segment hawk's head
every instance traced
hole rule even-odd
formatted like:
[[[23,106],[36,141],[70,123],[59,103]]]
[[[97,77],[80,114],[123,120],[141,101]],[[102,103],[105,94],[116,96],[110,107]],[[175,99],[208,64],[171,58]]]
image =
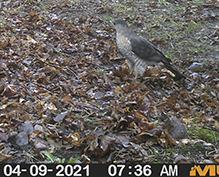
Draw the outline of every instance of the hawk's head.
[[[118,19],[119,20],[114,20],[113,23],[115,27],[121,25],[119,26],[127,27],[128,29],[128,25],[124,20]]]
[[[123,20],[119,20],[121,19],[117,20],[114,20],[113,23],[117,33],[122,33],[126,35],[128,33],[130,33],[129,27],[127,23]]]

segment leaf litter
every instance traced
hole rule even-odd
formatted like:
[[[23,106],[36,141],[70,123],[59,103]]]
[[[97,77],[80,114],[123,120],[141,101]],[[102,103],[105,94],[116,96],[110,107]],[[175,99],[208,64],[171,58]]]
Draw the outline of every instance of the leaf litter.
[[[0,144],[1,162],[27,163],[34,162],[48,162],[47,154],[54,154],[58,157],[63,157],[69,161],[73,158],[77,158],[76,162],[93,163],[120,162],[159,162],[159,157],[163,157],[162,162],[172,162],[176,163],[191,162],[201,162],[205,159],[218,162],[219,102],[219,63],[209,60],[202,62],[187,58],[175,61],[175,65],[181,68],[188,78],[184,81],[174,81],[171,73],[158,67],[147,68],[144,77],[135,80],[129,72],[124,60],[117,52],[114,29],[109,21],[104,20],[102,14],[107,13],[113,15],[114,6],[110,4],[102,4],[98,2],[90,7],[95,12],[89,13],[82,8],[89,8],[79,1],[71,2],[66,0],[61,4],[54,1],[53,5],[44,5],[45,1],[32,2],[9,1],[1,2],[0,47],[0,95]],[[200,139],[191,134],[187,133],[188,129],[194,127],[209,129],[216,137],[215,143]],[[196,10],[202,7],[190,4],[183,14],[192,18],[191,13],[202,19],[218,19],[218,14],[213,13],[200,15]],[[181,149],[191,145],[195,147],[197,143],[206,147],[197,160],[196,154],[182,153]],[[218,27],[206,40],[211,40],[210,45],[218,45]],[[134,20],[138,26],[144,23],[144,17],[133,16],[126,19],[129,21]],[[167,148],[172,148],[178,151],[172,152],[169,159],[165,159],[163,153]],[[151,10],[159,5],[151,3],[147,8]],[[219,8],[216,4],[209,7],[202,3],[203,8]],[[164,44],[167,42],[153,38],[154,42]],[[159,24],[154,24],[150,28],[160,28]]]

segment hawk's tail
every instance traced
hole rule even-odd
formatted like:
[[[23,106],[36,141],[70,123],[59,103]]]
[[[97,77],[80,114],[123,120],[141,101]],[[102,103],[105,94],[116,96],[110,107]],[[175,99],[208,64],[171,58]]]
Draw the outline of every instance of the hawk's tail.
[[[178,80],[183,79],[181,78],[186,78],[186,76],[184,75],[178,70],[172,66],[169,62],[169,60],[165,61],[162,61],[165,67],[169,70],[175,75],[175,79]]]

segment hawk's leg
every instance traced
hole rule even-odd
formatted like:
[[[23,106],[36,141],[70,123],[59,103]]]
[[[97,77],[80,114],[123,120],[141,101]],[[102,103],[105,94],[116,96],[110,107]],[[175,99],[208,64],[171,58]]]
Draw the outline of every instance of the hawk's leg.
[[[131,61],[127,59],[127,63],[130,71],[130,74],[133,74],[134,70],[134,63]]]
[[[135,63],[134,68],[134,72],[133,73],[135,76],[136,79],[138,75],[142,77],[144,73],[146,68],[147,68],[147,62],[145,62],[145,61],[140,59],[136,59],[134,63]]]

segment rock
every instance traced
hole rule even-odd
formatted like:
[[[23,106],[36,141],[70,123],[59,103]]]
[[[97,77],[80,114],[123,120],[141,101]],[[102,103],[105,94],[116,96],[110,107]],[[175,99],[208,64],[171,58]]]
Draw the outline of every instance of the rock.
[[[16,137],[16,144],[19,146],[23,146],[28,144],[28,136],[27,132],[23,132],[25,131],[18,133]]]
[[[28,120],[25,121],[25,122],[20,125],[20,131],[27,132],[25,133],[30,134],[32,132],[33,128],[33,127],[32,123]]]
[[[168,132],[172,138],[173,138],[177,140],[185,138],[186,130],[186,128],[184,124],[180,122],[177,118],[172,118],[170,122],[170,123],[167,128]]]
[[[204,63],[193,62],[188,68],[189,70],[194,71],[201,71],[203,68]]]

